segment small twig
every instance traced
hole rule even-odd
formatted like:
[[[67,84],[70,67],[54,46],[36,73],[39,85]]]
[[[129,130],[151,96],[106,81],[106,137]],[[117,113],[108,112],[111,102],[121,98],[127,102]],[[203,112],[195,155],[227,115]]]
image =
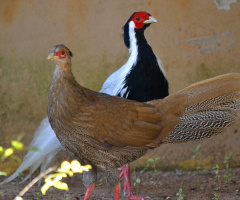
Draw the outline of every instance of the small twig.
[[[49,173],[57,169],[57,167],[55,166],[50,168],[49,168],[45,171],[40,174],[35,178],[21,191],[15,198],[19,197],[18,198],[23,196],[28,190],[42,178],[48,174]]]

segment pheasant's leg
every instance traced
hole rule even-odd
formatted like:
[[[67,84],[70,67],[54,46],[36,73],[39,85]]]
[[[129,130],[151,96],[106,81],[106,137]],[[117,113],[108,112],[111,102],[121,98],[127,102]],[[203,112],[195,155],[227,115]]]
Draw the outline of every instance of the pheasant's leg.
[[[130,168],[128,164],[127,164],[120,168],[121,171],[120,178],[124,176],[124,188],[123,193],[124,191],[124,197],[126,194],[126,189],[129,195],[132,191],[131,190],[131,185],[130,172]]]
[[[85,195],[84,200],[90,200],[91,195],[93,190],[95,187],[95,182],[91,184],[88,188]]]
[[[115,200],[120,200],[120,182],[118,182],[117,186],[115,188]]]
[[[147,198],[145,197],[134,196],[132,192],[131,185],[131,179],[130,174],[131,174],[129,165],[127,164],[120,168],[121,170],[120,179],[123,175],[124,177],[124,181],[125,179],[124,184],[124,196],[126,195],[126,191],[127,189],[128,196],[127,200],[141,200]]]

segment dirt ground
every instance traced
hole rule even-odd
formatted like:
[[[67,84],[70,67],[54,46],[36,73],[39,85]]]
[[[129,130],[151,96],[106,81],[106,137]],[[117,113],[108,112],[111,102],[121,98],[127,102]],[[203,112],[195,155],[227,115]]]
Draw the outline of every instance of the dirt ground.
[[[197,200],[201,199],[206,200],[240,200],[240,168],[234,168],[233,171],[221,170],[219,172],[219,180],[216,184],[216,175],[214,169],[206,172],[201,171],[187,172],[183,171],[159,172],[140,172],[132,173],[132,184],[136,183],[133,190],[134,194],[143,196],[147,196],[148,199],[156,200],[167,199],[174,200],[178,199],[177,193],[182,187],[184,199],[193,200]],[[24,196],[24,200],[38,200],[42,199],[47,200],[73,200],[84,199],[84,194],[86,190],[83,185],[79,175],[74,177],[65,179],[69,187],[69,191],[62,191],[54,188],[44,196],[39,195],[40,189],[37,185],[33,186]],[[19,184],[20,178],[15,181],[4,185],[0,185],[0,200],[11,200],[23,189],[26,184]],[[91,197],[92,200],[109,200],[114,199],[114,193],[113,188],[106,186],[105,182],[101,178],[97,183],[97,185]],[[233,172],[235,180],[235,182],[226,181],[226,179],[222,176]],[[121,194],[121,199],[128,199]],[[140,179],[140,184],[135,181],[136,179]],[[5,177],[0,177],[0,183],[4,178]],[[78,198],[74,197],[75,194]]]

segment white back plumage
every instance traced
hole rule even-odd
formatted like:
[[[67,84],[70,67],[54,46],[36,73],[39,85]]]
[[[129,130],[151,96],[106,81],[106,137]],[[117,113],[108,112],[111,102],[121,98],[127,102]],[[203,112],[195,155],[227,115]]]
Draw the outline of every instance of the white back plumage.
[[[29,174],[23,181],[27,180],[41,164],[41,168],[40,170],[41,172],[45,171],[51,162],[54,157],[62,150],[64,149],[63,147],[57,138],[51,126],[47,117],[42,120],[42,121],[39,127],[35,133],[32,141],[29,146],[29,147],[33,147],[38,149],[40,151],[28,151],[22,163],[19,167],[14,173],[14,174],[9,177],[2,182],[2,183],[9,182],[16,178],[19,174],[29,168],[30,168],[30,170]]]

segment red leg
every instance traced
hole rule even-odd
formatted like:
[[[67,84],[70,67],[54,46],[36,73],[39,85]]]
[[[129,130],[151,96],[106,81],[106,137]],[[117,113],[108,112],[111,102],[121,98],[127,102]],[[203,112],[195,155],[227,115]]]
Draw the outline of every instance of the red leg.
[[[93,190],[95,187],[95,182],[91,184],[88,188],[86,192],[84,200],[90,200],[91,195]]]
[[[127,163],[126,165],[120,168],[122,172],[121,171],[120,177],[120,179],[123,175],[125,180],[124,183],[124,197],[126,194],[126,189],[128,194],[127,196],[128,196],[127,200],[141,200],[146,198],[147,197],[142,197],[134,196],[131,189],[131,179],[130,174],[131,174],[129,165]]]
[[[120,181],[115,188],[115,200],[120,200]]]
[[[120,168],[121,170],[120,178],[124,176],[124,188],[123,193],[124,191],[124,197],[126,194],[126,189],[128,193],[128,196],[131,192],[131,185],[130,172],[130,168],[128,164],[127,164]]]

